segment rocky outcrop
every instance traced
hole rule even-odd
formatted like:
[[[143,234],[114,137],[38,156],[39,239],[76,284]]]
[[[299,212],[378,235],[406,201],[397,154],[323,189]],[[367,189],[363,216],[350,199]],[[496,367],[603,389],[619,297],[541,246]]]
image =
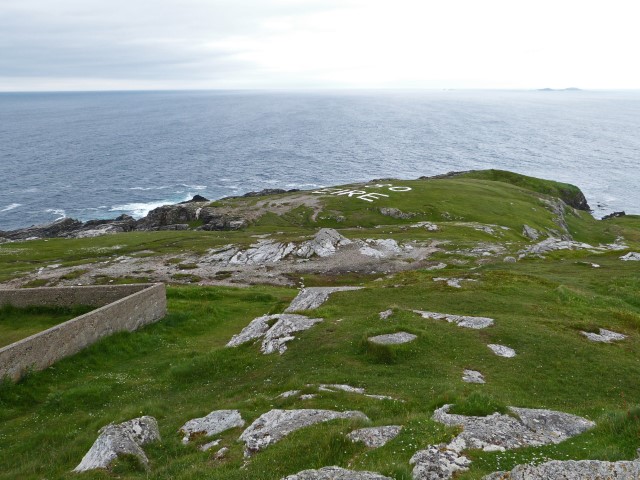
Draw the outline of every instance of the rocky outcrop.
[[[522,234],[527,238],[533,241],[539,240],[537,239],[540,238],[541,234],[539,231],[525,224],[523,227],[523,230]]]
[[[408,343],[414,341],[417,337],[416,335],[405,332],[399,332],[392,334],[387,334],[370,337],[368,339],[369,342],[381,345],[392,345]]]
[[[276,314],[262,316],[255,319],[238,334],[233,336],[231,340],[227,343],[226,347],[236,347],[247,342],[260,338],[264,338],[260,350],[265,354],[275,353],[276,351],[283,355],[287,348],[286,343],[294,339],[293,333],[300,331],[307,330],[317,323],[321,322],[322,318],[309,318],[305,316],[292,314]]]
[[[515,350],[509,347],[503,345],[495,344],[488,344],[487,346],[498,356],[506,358],[512,358],[516,356]]]
[[[373,472],[348,470],[335,466],[326,467],[316,470],[305,470],[293,475],[288,476],[281,480],[392,480],[391,478]]]
[[[418,314],[427,319],[445,320],[449,323],[453,323],[460,327],[475,329],[482,329],[490,326],[494,324],[494,320],[490,318],[486,317],[463,316],[463,315],[446,314],[434,312],[429,312],[417,310],[413,310],[413,312]]]
[[[415,453],[410,460],[410,464],[415,465],[412,474],[414,480],[444,480],[452,478],[455,472],[462,471],[466,471],[471,463],[469,459],[458,451],[449,448],[443,443],[438,445],[431,445],[426,448]]]
[[[610,214],[606,215],[601,218],[601,220],[607,220],[621,217],[626,216],[626,212],[624,211],[620,211],[618,212],[613,212]]]
[[[249,456],[280,440],[294,431],[319,423],[340,419],[352,419],[368,421],[368,417],[359,411],[348,411],[342,412],[330,410],[301,409],[297,410],[284,410],[274,409],[262,415],[251,424],[241,435],[240,439],[245,442],[245,456]]]
[[[336,292],[358,290],[364,287],[309,287],[302,289],[287,308],[284,312],[292,312],[306,310],[316,309],[328,299],[329,295]]]
[[[156,419],[147,415],[115,425],[111,424],[100,429],[100,434],[80,463],[73,471],[80,472],[96,469],[106,469],[119,455],[132,455],[138,458],[141,464],[146,467],[148,466],[148,459],[141,447],[154,441],[161,440]]]
[[[620,257],[620,260],[625,261],[640,261],[640,253],[636,252],[629,252],[629,253]]]
[[[382,215],[397,219],[410,219],[416,215],[413,213],[406,213],[396,208],[382,207],[379,210]]]
[[[484,378],[481,372],[478,371],[465,369],[463,373],[462,380],[467,383],[484,384],[485,382]]]
[[[183,435],[182,443],[186,444],[194,437],[199,435],[210,436],[217,434],[232,428],[244,426],[245,423],[238,410],[219,410],[209,413],[207,416],[190,420],[185,423],[179,430]]]
[[[551,480],[555,479],[570,480],[636,480],[640,478],[640,461],[623,461],[613,462],[590,460],[570,461],[562,461],[554,460],[537,465],[519,465],[508,472],[496,472],[485,476],[482,480]]]
[[[616,341],[624,340],[627,336],[625,335],[608,330],[600,328],[598,334],[590,332],[581,331],[581,333],[591,341],[595,342],[606,343],[610,343]]]
[[[378,448],[383,446],[397,436],[402,429],[402,426],[396,425],[392,425],[386,426],[364,428],[353,431],[346,436],[353,442],[361,442],[370,448]]]

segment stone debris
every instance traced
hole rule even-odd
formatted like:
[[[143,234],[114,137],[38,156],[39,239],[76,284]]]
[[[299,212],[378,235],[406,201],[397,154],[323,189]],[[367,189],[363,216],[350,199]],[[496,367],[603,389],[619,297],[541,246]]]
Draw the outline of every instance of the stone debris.
[[[446,269],[447,265],[448,264],[440,262],[435,265],[430,266],[425,268],[425,270],[431,271],[444,269],[445,267]]]
[[[464,369],[462,380],[467,383],[484,384],[485,382],[484,378],[481,372],[473,370]]]
[[[207,451],[214,447],[218,445],[221,441],[220,439],[216,439],[216,440],[210,442],[202,445],[199,448],[200,451]]]
[[[402,429],[402,426],[392,425],[390,426],[372,427],[355,430],[348,434],[347,437],[354,442],[361,442],[370,448],[378,448],[383,446],[397,436]]]
[[[452,405],[445,405],[434,412],[433,419],[448,426],[458,426],[463,427],[463,431],[446,447],[459,452],[468,449],[481,449],[485,451],[501,451],[529,446],[538,446],[559,443],[569,438],[584,432],[594,427],[595,423],[581,417],[551,410],[508,407],[515,416],[496,413],[486,416],[466,416],[447,413]]]
[[[448,448],[445,443],[437,445],[431,445],[426,448],[415,453],[410,460],[410,464],[414,465],[412,475],[414,480],[425,480],[450,479],[455,472],[468,470],[471,461],[458,451]]]
[[[613,462],[590,460],[570,461],[562,461],[555,460],[536,465],[518,465],[509,472],[497,472],[484,476],[482,480],[545,480],[552,479],[575,480],[606,480],[610,479],[623,480],[637,480],[640,476],[640,461],[621,461]]]
[[[285,312],[291,312],[315,309],[324,303],[332,293],[344,291],[361,290],[364,287],[352,287],[346,286],[344,287],[308,287],[302,289],[287,308]]]
[[[95,469],[106,469],[119,455],[132,455],[138,458],[142,465],[148,467],[148,459],[141,446],[161,439],[156,418],[148,416],[143,416],[116,425],[110,424],[100,429],[100,434],[92,446],[83,458],[79,465],[75,467],[74,472],[82,472]]]
[[[428,222],[424,221],[426,222],[419,222],[408,226],[411,228],[424,228],[429,231],[438,231],[439,227],[435,224]]]
[[[413,213],[406,213],[396,208],[381,207],[379,210],[382,215],[391,217],[397,219],[408,219],[413,217],[417,214]]]
[[[475,329],[482,329],[490,326],[494,324],[494,320],[487,317],[478,317],[430,312],[417,310],[413,310],[413,312],[418,314],[427,319],[444,320],[450,323],[454,323],[460,327]]]
[[[401,247],[394,239],[367,239],[363,241],[357,241],[360,245],[359,252],[360,254],[377,258],[383,258],[400,254],[406,250],[411,250],[410,246]]]
[[[508,358],[512,358],[516,356],[516,353],[514,349],[502,345],[494,344],[489,344],[487,345],[497,356]]]
[[[620,257],[620,260],[625,261],[640,261],[640,253],[636,252],[629,252],[629,253]]]
[[[522,235],[529,239],[529,240],[536,241],[541,236],[541,232],[525,224],[523,227]]]
[[[398,333],[380,335],[368,338],[368,342],[369,341],[376,344],[385,345],[404,344],[415,340],[417,337],[416,335],[405,332],[396,332]]]
[[[225,345],[228,347],[236,347],[247,342],[263,337],[263,341],[261,347],[261,351],[265,354],[269,354],[277,351],[282,355],[287,349],[286,343],[294,339],[293,333],[306,330],[310,328],[317,323],[321,322],[322,318],[309,318],[305,316],[292,314],[276,314],[259,317],[251,321],[249,325],[242,330],[240,334],[234,335],[230,341]]]
[[[302,400],[308,400],[316,398],[319,395],[315,394],[303,394],[302,396],[301,394],[299,398]]]
[[[360,411],[349,411],[341,412],[329,410],[304,409],[292,410],[286,410],[274,409],[262,415],[257,419],[241,434],[240,439],[245,442],[245,456],[249,456],[280,440],[292,432],[308,426],[337,419],[354,419],[368,421],[368,417]]]
[[[528,255],[540,255],[551,252],[561,250],[587,250],[593,253],[598,253],[608,251],[615,251],[627,248],[627,246],[617,242],[622,239],[616,240],[616,243],[604,245],[600,245],[596,247],[586,243],[554,237],[550,237],[540,242],[525,248],[519,252],[519,257],[522,258]]]
[[[517,261],[517,259],[515,257],[511,256],[507,256],[502,260],[506,263],[516,263]]]
[[[309,258],[315,255],[322,257],[332,256],[340,246],[348,245],[352,243],[352,241],[348,239],[335,230],[328,228],[321,228],[313,239],[302,243],[295,252],[295,255],[302,258]]]
[[[455,288],[461,288],[460,282],[464,281],[477,282],[477,280],[464,278],[453,278],[437,277],[432,279],[434,280],[432,281],[438,282],[443,281],[441,282],[446,282],[448,286]]]
[[[385,320],[389,318],[393,313],[393,309],[389,309],[379,313],[379,316],[381,320]]]
[[[298,395],[302,391],[298,390],[291,390],[289,391],[283,392],[282,394],[278,395],[277,399],[278,398],[282,398],[283,399]]]
[[[590,340],[594,342],[610,343],[613,341],[618,341],[623,340],[628,337],[623,334],[618,333],[608,330],[600,328],[598,334],[590,332],[580,331],[585,336]]]
[[[326,467],[316,470],[305,470],[293,475],[289,475],[281,480],[392,480],[391,478],[373,472],[365,471],[357,471],[344,469],[336,466],[332,466],[330,467]]]
[[[185,423],[179,430],[183,435],[182,443],[186,444],[197,435],[212,436],[232,428],[244,426],[245,422],[242,418],[238,410],[216,410],[203,417],[190,420]]]

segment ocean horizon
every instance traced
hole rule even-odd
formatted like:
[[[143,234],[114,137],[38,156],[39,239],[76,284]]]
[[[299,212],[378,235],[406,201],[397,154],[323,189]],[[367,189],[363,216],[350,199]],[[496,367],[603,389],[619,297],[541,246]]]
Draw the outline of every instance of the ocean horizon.
[[[145,91],[22,93],[0,93],[0,230],[9,230],[69,217],[87,220],[128,214],[138,218],[157,206],[188,200],[196,194],[215,199],[268,188],[305,189],[383,178],[411,179],[454,171],[495,168],[575,184],[583,190],[596,217],[618,210],[640,215],[640,91],[400,90],[238,91]]]

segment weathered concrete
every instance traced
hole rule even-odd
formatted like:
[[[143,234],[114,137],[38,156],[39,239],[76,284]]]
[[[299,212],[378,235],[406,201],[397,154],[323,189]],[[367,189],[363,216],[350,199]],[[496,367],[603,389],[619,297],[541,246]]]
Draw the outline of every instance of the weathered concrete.
[[[556,479],[569,480],[636,480],[640,478],[640,461],[623,461],[613,462],[589,460],[573,461],[575,460],[563,461],[554,460],[538,465],[519,465],[509,472],[498,472],[485,476],[482,480],[552,480]]]
[[[95,469],[106,469],[118,456],[127,454],[136,456],[144,467],[148,467],[148,460],[141,446],[154,441],[160,440],[160,436],[156,418],[148,416],[144,416],[115,425],[110,424],[100,429],[100,435],[75,469],[74,472],[82,472]]]
[[[277,442],[292,432],[305,427],[320,423],[338,419],[355,419],[369,421],[368,417],[359,411],[348,411],[342,412],[330,410],[319,410],[309,409],[287,410],[274,409],[262,415],[251,424],[241,435],[240,439],[245,442],[245,457],[263,449],[272,444]]]
[[[402,426],[394,425],[389,426],[371,427],[355,430],[348,434],[347,436],[351,441],[364,443],[367,447],[374,448],[378,448],[383,446],[397,436],[402,429]]]
[[[281,480],[392,480],[391,478],[373,472],[348,470],[335,466],[326,467],[316,470],[305,470],[293,475],[289,475]]]
[[[29,369],[40,370],[44,369],[61,359],[76,353],[104,337],[120,331],[133,331],[145,325],[158,321],[166,315],[166,293],[164,284],[144,284],[117,286],[40,288],[9,291],[1,291],[0,302],[22,307],[38,305],[70,306],[76,304],[103,305],[97,309],[0,349],[0,378],[7,376],[14,380],[18,379]],[[28,296],[33,293],[30,301]]]

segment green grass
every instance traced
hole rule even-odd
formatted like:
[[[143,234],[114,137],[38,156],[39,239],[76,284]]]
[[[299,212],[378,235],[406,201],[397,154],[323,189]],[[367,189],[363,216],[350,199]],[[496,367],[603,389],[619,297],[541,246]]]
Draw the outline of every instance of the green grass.
[[[0,307],[0,348],[69,320],[75,317],[91,311],[93,307],[86,306],[68,307],[35,307],[19,308],[8,305]]]
[[[269,212],[244,232],[143,232],[79,240],[51,240],[0,245],[0,281],[53,263],[80,267],[86,262],[109,261],[122,255],[168,255],[167,263],[187,266],[176,280],[197,282],[183,256],[230,243],[247,244],[256,240],[251,235],[271,233],[272,238],[290,242],[310,238],[320,226],[336,226],[348,238],[393,238],[402,242],[441,242],[442,251],[429,258],[449,264],[444,270],[431,271],[421,268],[392,275],[353,273],[336,276],[318,272],[303,275],[304,285],[363,285],[364,290],[336,293],[312,315],[325,320],[297,336],[284,355],[262,356],[258,343],[227,349],[224,344],[257,316],[282,312],[297,293],[296,289],[262,286],[240,288],[188,286],[168,288],[168,317],[135,333],[118,333],[41,372],[32,373],[18,383],[0,382],[0,478],[260,479],[275,480],[304,469],[332,465],[376,471],[398,480],[411,479],[410,457],[419,449],[450,440],[459,432],[430,420],[435,408],[453,403],[452,412],[477,416],[507,411],[506,406],[554,409],[584,416],[598,423],[595,429],[557,445],[502,452],[469,452],[473,467],[459,479],[478,479],[487,473],[545,459],[631,459],[640,445],[640,295],[638,263],[619,261],[620,252],[563,251],[504,264],[501,256],[477,259],[459,252],[481,243],[501,244],[511,256],[530,243],[521,235],[523,223],[541,230],[558,227],[539,200],[541,194],[560,194],[566,185],[496,172],[467,178],[394,182],[413,189],[373,204],[337,196],[322,197],[323,210],[313,222],[310,209],[301,207],[281,216]],[[238,427],[218,436],[231,451],[222,463],[196,448],[208,438],[183,447],[177,430],[185,422],[215,410],[238,408],[247,424],[272,408],[321,408],[363,411],[372,422],[336,421],[300,430],[245,461]],[[147,414],[158,418],[163,441],[145,447],[152,468],[146,473],[132,458],[120,458],[109,472],[71,473],[104,425]],[[600,223],[582,212],[567,211],[568,224],[576,239],[593,244],[609,243],[622,234],[631,251],[640,251],[640,217],[628,216]],[[345,434],[359,426],[403,424],[402,434],[382,448],[372,449],[347,441]],[[280,393],[294,389],[314,394],[319,383],[344,383],[398,399],[382,401],[344,392],[321,392],[315,399],[277,398]],[[483,330],[463,329],[447,322],[421,318],[412,309],[492,317],[496,325]],[[377,346],[366,340],[371,336],[400,331],[414,333],[418,339],[405,345]],[[592,344],[580,332],[605,328],[626,334],[628,339],[614,344]],[[513,347],[518,355],[510,360],[495,356],[486,346],[491,342]],[[462,383],[463,369],[480,370],[488,383],[480,385]],[[443,276],[475,278],[457,290],[432,279]],[[381,205],[416,214],[409,220],[399,220],[379,214]],[[435,232],[407,227],[418,221],[433,221],[441,228]],[[474,229],[471,222],[501,225],[493,234]],[[257,199],[231,199],[222,203],[255,206]],[[380,320],[378,313],[388,309],[395,311],[388,320]],[[104,277],[101,284],[135,280]],[[227,279],[231,272],[221,271],[218,279]]]

